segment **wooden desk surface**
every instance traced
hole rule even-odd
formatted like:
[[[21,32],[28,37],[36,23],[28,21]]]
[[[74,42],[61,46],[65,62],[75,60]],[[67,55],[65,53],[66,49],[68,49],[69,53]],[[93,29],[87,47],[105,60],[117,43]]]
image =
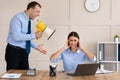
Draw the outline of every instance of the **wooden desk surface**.
[[[26,71],[24,70],[11,70],[5,73],[22,73],[22,77],[21,75],[20,79],[4,79],[0,78],[0,80],[120,80],[120,73],[116,72],[114,72],[106,74],[98,74],[87,76],[78,76],[74,77],[66,75],[67,74],[60,71],[58,71],[55,77],[50,77],[49,75],[49,71],[45,70],[37,70],[36,75],[37,76],[26,76]]]

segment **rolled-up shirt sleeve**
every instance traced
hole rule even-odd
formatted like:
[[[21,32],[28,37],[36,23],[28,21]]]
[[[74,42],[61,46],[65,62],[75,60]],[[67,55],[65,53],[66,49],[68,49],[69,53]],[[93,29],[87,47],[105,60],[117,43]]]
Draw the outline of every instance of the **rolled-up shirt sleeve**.
[[[96,62],[96,56],[94,56],[93,59],[89,59],[89,62]]]
[[[57,62],[61,60],[62,58],[61,54],[60,56],[59,54],[58,58],[57,58],[53,60],[50,61],[52,62]]]

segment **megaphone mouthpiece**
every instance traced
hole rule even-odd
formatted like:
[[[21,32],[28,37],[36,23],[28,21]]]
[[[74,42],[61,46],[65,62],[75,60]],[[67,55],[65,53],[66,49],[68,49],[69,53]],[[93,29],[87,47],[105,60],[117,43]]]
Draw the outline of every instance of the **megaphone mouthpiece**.
[[[37,17],[36,21],[39,22],[40,21]]]

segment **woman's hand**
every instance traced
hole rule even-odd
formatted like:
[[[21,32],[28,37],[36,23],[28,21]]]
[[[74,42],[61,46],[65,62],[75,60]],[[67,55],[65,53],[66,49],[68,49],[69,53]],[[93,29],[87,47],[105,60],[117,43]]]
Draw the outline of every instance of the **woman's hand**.
[[[50,60],[54,60],[54,59],[58,58],[59,55],[70,46],[68,46],[68,40],[63,47],[53,54],[51,55]]]
[[[64,49],[64,50],[70,47],[68,44],[68,40],[63,47]]]
[[[86,55],[89,59],[93,59],[94,57],[94,55],[90,52],[81,46],[80,41],[79,39],[79,48],[85,55],[86,53]]]
[[[80,40],[78,42],[78,49],[82,50],[83,49],[81,45]]]

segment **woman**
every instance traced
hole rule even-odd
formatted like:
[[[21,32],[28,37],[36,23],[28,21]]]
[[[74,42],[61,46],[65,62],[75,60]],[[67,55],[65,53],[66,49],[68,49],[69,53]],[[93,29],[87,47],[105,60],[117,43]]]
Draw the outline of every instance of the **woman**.
[[[86,62],[87,61],[92,63],[96,61],[96,57],[88,51],[85,49],[81,47],[81,45],[78,33],[73,31],[74,32],[72,32],[68,35],[68,39],[66,45],[65,43],[64,47],[59,50],[52,55],[51,54],[50,60],[53,62],[58,62],[59,60],[63,60],[63,64],[65,72],[66,71],[74,71],[76,68],[78,64],[85,64]]]

